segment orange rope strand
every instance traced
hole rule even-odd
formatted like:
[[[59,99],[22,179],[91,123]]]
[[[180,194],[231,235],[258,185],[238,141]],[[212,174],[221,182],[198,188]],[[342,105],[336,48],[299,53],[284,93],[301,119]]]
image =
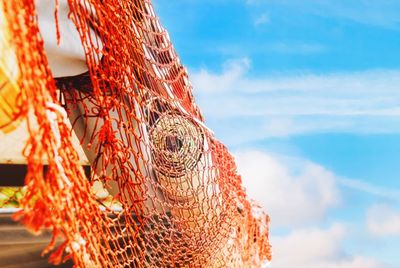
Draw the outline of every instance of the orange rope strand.
[[[149,0],[69,0],[70,16],[79,33],[89,71],[74,80],[54,79],[49,68],[37,22],[34,0],[2,1],[16,50],[20,73],[19,84],[22,91],[23,107],[33,112],[37,124],[28,123],[30,137],[25,152],[28,163],[28,173],[26,177],[27,193],[22,202],[23,209],[14,216],[35,232],[47,227],[53,231],[54,238],[43,254],[52,252],[49,261],[58,264],[71,257],[77,267],[260,267],[271,259],[271,251],[268,239],[269,218],[258,205],[248,200],[233,158],[225,146],[218,142],[205,125],[203,116],[195,103],[187,72],[180,62],[166,31],[161,25]],[[91,162],[93,173],[90,180],[86,178],[72,145],[71,130],[67,123],[68,117]],[[110,205],[91,191],[91,185],[99,182],[109,192]],[[57,98],[57,89],[62,90],[66,103],[66,114]],[[55,16],[58,42],[60,38],[58,22],[58,0],[56,0]],[[62,244],[57,244],[55,238],[61,239]],[[42,168],[46,161],[49,169]]]

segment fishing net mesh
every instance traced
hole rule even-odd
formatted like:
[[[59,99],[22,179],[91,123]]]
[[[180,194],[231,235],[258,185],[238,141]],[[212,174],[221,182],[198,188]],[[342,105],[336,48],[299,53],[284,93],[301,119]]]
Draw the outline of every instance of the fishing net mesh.
[[[70,17],[79,32],[89,72],[74,79],[54,79],[47,61],[35,11],[35,0],[16,1],[1,1],[6,23],[2,30],[9,38],[17,63],[17,87],[20,91],[17,98],[3,94],[7,103],[14,102],[13,119],[32,114],[27,121],[30,136],[23,154],[27,157],[28,169],[20,211],[13,216],[35,232],[45,229],[53,230],[53,240],[43,252],[50,254],[49,260],[57,265],[71,258],[77,267],[261,267],[271,258],[268,237],[268,217],[256,203],[248,200],[233,159],[226,147],[216,140],[210,130],[205,126],[203,117],[194,100],[186,69],[182,66],[165,30],[161,25],[149,0],[69,0]],[[72,144],[71,124],[87,155],[92,169],[91,178],[86,177]],[[62,91],[62,100],[58,97],[57,91]],[[100,189],[93,193],[93,185]],[[12,85],[12,77],[7,80]],[[57,19],[57,7],[54,14]]]

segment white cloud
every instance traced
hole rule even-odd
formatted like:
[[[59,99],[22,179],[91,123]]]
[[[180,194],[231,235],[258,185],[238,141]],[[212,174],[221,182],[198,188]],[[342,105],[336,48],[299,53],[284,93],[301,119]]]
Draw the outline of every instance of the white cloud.
[[[289,158],[284,158],[258,151],[252,150],[251,151],[239,152],[235,154],[238,170],[241,175],[249,197],[255,199],[260,202],[271,217],[271,229],[275,234],[271,236],[271,241],[273,252],[272,268],[286,268],[290,267],[305,268],[383,268],[390,267],[371,257],[366,257],[356,253],[349,253],[344,248],[345,241],[351,234],[344,224],[336,223],[327,228],[318,227],[323,217],[330,208],[338,204],[340,197],[337,183],[339,179],[322,167],[310,162],[301,159]],[[281,234],[275,232],[282,227],[289,228],[289,232]],[[302,228],[306,225],[312,227]]]
[[[273,246],[273,257],[272,268],[286,268],[290,267],[303,268],[381,268],[388,267],[374,259],[356,255],[350,255],[343,251],[342,246],[343,240],[347,234],[346,228],[340,224],[335,224],[327,229],[321,229],[317,228],[296,230],[285,236],[274,236],[270,239]]]
[[[236,137],[243,141],[268,137],[285,136],[319,132],[339,132],[363,134],[370,133],[400,133],[400,92],[398,88],[400,81],[400,70],[374,70],[350,73],[335,73],[322,75],[312,74],[280,74],[272,76],[259,78],[250,77],[245,74],[250,68],[249,60],[245,58],[227,63],[221,73],[214,73],[203,69],[197,72],[192,72],[192,80],[194,85],[196,97],[212,128],[216,127],[215,131],[218,135],[218,128],[228,129],[230,124],[235,124],[246,121],[247,126],[241,129],[235,126],[239,134],[229,133],[230,141],[225,140],[222,133],[222,139],[230,144],[236,142]],[[246,133],[246,128],[251,129],[251,133]]]
[[[367,216],[367,227],[369,232],[374,235],[379,236],[400,236],[400,211],[393,208],[387,205],[379,204],[380,205],[375,205],[371,207],[368,211]]]
[[[344,226],[340,225],[333,225],[329,230],[313,229],[308,229],[295,231],[286,236],[280,237],[274,237],[272,242],[275,248],[274,252],[275,261],[274,261],[277,266],[286,267],[291,267],[290,264],[304,264],[319,260],[325,259],[331,257],[338,257],[340,254],[338,247],[338,243],[343,239],[345,232]],[[285,255],[291,257],[285,259]]]
[[[192,74],[191,78],[192,82],[195,86],[196,90],[204,94],[211,93],[215,93],[227,91],[231,90],[235,85],[235,84],[244,74],[248,69],[250,65],[250,60],[247,58],[243,58],[241,59],[228,61],[224,64],[223,68],[223,72],[220,74],[214,74],[204,69],[200,69],[197,73]]]
[[[255,199],[262,204],[265,209],[271,216],[272,221],[271,223],[273,227],[284,226],[293,226],[313,222],[322,218],[325,214],[327,209],[337,204],[339,197],[334,175],[322,167],[307,161],[292,158],[285,161],[274,156],[258,151],[248,151],[235,154],[238,168],[239,174],[243,175],[243,182],[250,197]]]

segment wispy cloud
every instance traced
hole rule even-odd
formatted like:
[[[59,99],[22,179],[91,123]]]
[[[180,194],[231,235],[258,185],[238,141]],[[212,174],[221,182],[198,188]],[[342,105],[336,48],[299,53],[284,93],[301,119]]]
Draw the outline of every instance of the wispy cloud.
[[[367,216],[367,227],[370,233],[377,236],[400,236],[400,210],[396,209],[393,207],[383,204],[378,204],[369,208]]]
[[[247,121],[240,131],[246,132],[246,128],[251,129],[253,138],[258,139],[268,137],[285,136],[319,132],[339,132],[368,134],[373,133],[400,133],[400,92],[398,88],[400,81],[400,70],[373,70],[361,72],[346,73],[316,74],[308,73],[267,75],[263,77],[251,77],[247,75],[250,65],[250,60],[246,58],[227,62],[220,73],[216,73],[203,69],[191,73],[197,99],[212,127],[216,121],[219,126],[229,127],[230,124]],[[243,140],[250,138],[241,132]]]
[[[269,8],[272,6],[280,6],[286,8],[291,8],[297,11],[324,17],[332,17],[342,19],[346,19],[363,24],[374,25],[392,28],[400,28],[400,18],[398,15],[400,12],[400,2],[395,0],[374,0],[370,1],[360,0],[355,0],[351,1],[345,0],[304,0],[300,1],[284,0],[246,0],[247,4],[252,5],[265,6],[265,8]]]
[[[231,91],[236,82],[246,73],[250,66],[250,60],[247,58],[241,58],[243,59],[230,60],[224,63],[222,67],[222,73],[214,74],[205,69],[200,69],[198,72],[192,73],[192,81],[195,87],[195,92],[202,94],[209,94],[207,93],[215,94],[221,92]]]
[[[364,182],[365,181],[343,178],[338,178],[338,183],[342,186],[348,187],[353,189],[367,193],[378,197],[382,197],[391,201],[395,201],[400,202],[400,189],[396,189],[383,187],[376,185]]]
[[[327,51],[326,47],[320,44],[314,43],[306,43],[302,42],[294,43],[275,42],[266,46],[265,50],[268,51],[275,53],[288,54],[301,54],[299,55],[317,54],[322,53]]]
[[[246,54],[247,55],[264,55],[267,53],[279,54],[284,55],[296,55],[305,56],[324,53],[329,51],[329,47],[319,43],[313,42],[306,42],[301,40],[288,42],[282,41],[276,40],[278,41],[264,42],[260,43],[254,42],[248,42],[244,41],[239,43],[231,44],[233,43],[228,43],[218,44],[217,46],[210,48],[210,51],[216,51],[223,55],[230,55],[234,56]]]
[[[270,23],[270,17],[265,13],[264,13],[259,16],[255,18],[254,23],[255,26],[260,26],[268,23],[269,21]]]

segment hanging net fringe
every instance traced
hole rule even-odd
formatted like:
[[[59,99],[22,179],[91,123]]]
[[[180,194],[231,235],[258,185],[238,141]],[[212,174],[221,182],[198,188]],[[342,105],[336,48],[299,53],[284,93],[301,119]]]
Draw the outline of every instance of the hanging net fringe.
[[[87,74],[75,79],[54,79],[49,68],[39,30],[34,0],[1,1],[18,64],[18,87],[21,91],[16,102],[18,116],[24,116],[30,111],[34,116],[27,122],[30,136],[24,152],[27,159],[26,193],[21,201],[22,210],[14,216],[34,232],[47,228],[53,231],[53,240],[42,254],[50,253],[50,261],[57,265],[71,258],[77,267],[262,267],[271,259],[268,232],[269,218],[258,205],[248,200],[233,159],[226,147],[216,140],[204,123],[204,119],[195,103],[187,72],[180,62],[165,30],[160,23],[149,0],[106,1],[98,0],[69,0],[70,16],[79,32],[89,70]],[[87,154],[93,170],[91,178],[86,178],[73,146],[69,119]],[[91,190],[93,184],[100,185],[108,201]],[[58,89],[62,91],[66,110],[62,107],[57,94]],[[48,167],[44,172],[44,162]]]

